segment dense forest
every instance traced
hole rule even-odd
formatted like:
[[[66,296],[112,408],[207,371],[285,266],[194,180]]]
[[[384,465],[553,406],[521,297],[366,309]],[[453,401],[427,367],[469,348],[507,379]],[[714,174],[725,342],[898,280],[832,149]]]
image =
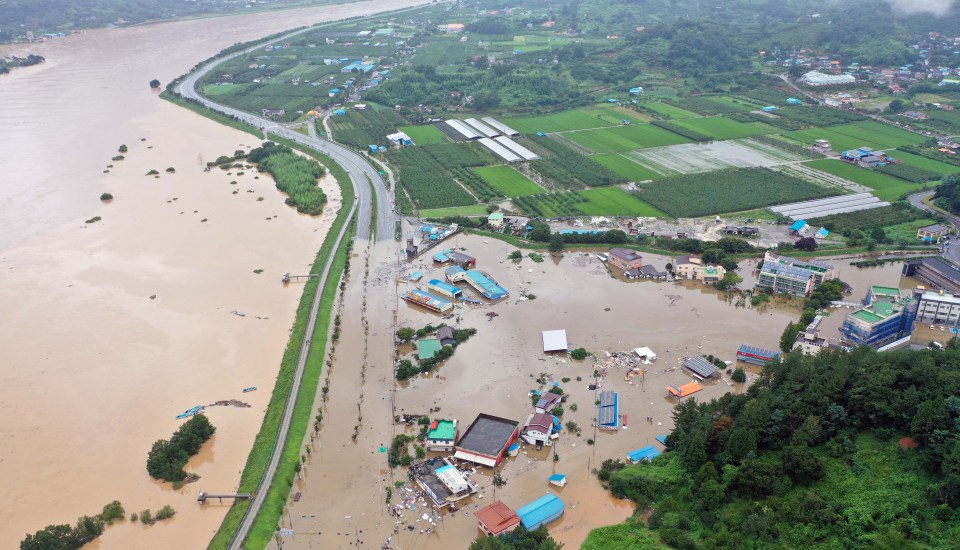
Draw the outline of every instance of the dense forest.
[[[709,548],[811,547],[834,548],[955,548],[960,536],[960,346],[955,338],[945,350],[879,352],[864,347],[847,354],[827,351],[815,356],[790,354],[783,363],[766,368],[756,383],[743,394],[729,394],[705,404],[689,399],[674,410],[675,428],[666,440],[667,453],[651,462],[629,467],[618,461],[607,461],[598,473],[616,496],[633,499],[640,507],[637,516],[624,524],[595,531],[583,547],[611,550],[635,548],[639,541],[649,541],[640,547]]]
[[[935,195],[935,201],[941,207],[955,214],[960,214],[960,173],[945,177],[941,184],[937,188]]]

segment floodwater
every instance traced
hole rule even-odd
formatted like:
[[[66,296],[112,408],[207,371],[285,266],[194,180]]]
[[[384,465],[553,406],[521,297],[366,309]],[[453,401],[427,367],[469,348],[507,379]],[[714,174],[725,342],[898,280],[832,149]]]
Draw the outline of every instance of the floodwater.
[[[759,309],[734,307],[722,294],[691,282],[622,281],[612,276],[593,254],[578,252],[537,264],[527,257],[518,265],[504,259],[513,248],[499,241],[460,235],[451,244],[478,258],[478,265],[511,291],[510,299],[486,307],[458,306],[449,322],[479,331],[431,376],[397,384],[391,374],[392,332],[399,326],[419,327],[442,319],[396,298],[410,284],[397,281],[399,272],[425,271],[424,280],[443,276],[426,255],[412,264],[398,262],[394,244],[373,246],[369,268],[364,270],[367,244],[358,243],[342,309],[344,331],[329,374],[329,401],[316,400],[325,417],[317,438],[304,444],[311,449],[303,475],[293,491],[302,493],[281,522],[295,533],[284,539],[284,547],[334,549],[389,544],[405,550],[463,548],[479,534],[473,512],[498,498],[515,509],[551,491],[567,502],[566,516],[548,526],[553,536],[571,548],[578,547],[592,528],[621,522],[634,512],[630,503],[612,498],[590,471],[605,459],[623,458],[626,452],[656,443],[654,437],[671,431],[673,400],[666,397],[665,386],[692,380],[677,367],[683,357],[708,353],[732,362],[741,343],[777,350],[783,327],[800,316],[798,307],[775,304]],[[430,507],[404,489],[393,489],[392,503],[403,517],[391,516],[386,505],[386,488],[407,479],[404,469],[390,470],[381,447],[388,447],[395,433],[415,434],[417,430],[390,422],[394,413],[428,414],[433,418],[456,418],[462,432],[481,411],[523,422],[532,411],[528,391],[542,388],[535,379],[544,372],[570,395],[562,422],[575,421],[582,431],[579,437],[565,430],[553,448],[538,453],[529,447],[500,467],[507,485],[494,489],[490,468],[478,468],[473,477],[481,492],[435,522]],[[621,413],[627,417],[626,430],[595,433],[596,395],[587,386],[594,369],[607,369],[601,388],[621,392]],[[841,277],[855,287],[851,299],[860,299],[869,284],[910,286],[910,280],[899,280],[900,264],[862,270],[849,266],[849,259],[837,259]],[[598,358],[578,362],[541,353],[541,330],[566,329],[571,346],[590,349]],[[651,347],[659,356],[642,377],[625,380],[626,369],[606,354],[641,346]],[[724,379],[707,383],[697,399],[709,399],[744,388]],[[548,485],[547,478],[555,472],[568,475],[568,485],[561,489]],[[662,267],[670,258],[652,256],[647,261]],[[518,300],[522,291],[536,295],[535,300]],[[755,378],[760,369],[748,367],[748,382]],[[740,270],[748,273],[752,266],[746,261]]]
[[[156,98],[146,84],[155,77],[165,83],[226,46],[296,26],[416,4],[406,0],[392,0],[223,18],[169,23],[116,30],[92,31],[41,44],[0,47],[0,55],[40,53],[48,62],[0,77],[0,165],[5,170],[0,205],[0,347],[5,355],[0,363],[0,487],[0,547],[14,548],[25,534],[55,523],[73,523],[79,515],[98,513],[105,503],[118,498],[129,512],[171,504],[178,512],[174,519],[148,528],[123,522],[108,529],[91,548],[203,548],[223,518],[227,504],[197,505],[197,491],[234,491],[269,397],[300,293],[300,285],[281,286],[281,273],[307,271],[341,202],[333,180],[320,182],[332,200],[321,217],[301,216],[285,205],[270,179],[253,173],[202,172],[203,161],[257,144],[255,137],[216,124]],[[173,416],[191,406],[233,398],[252,407],[211,407],[207,412],[218,433],[186,467],[202,479],[178,492],[151,480],[144,469],[147,453],[155,440],[169,437],[180,423]],[[125,160],[111,162],[121,143],[130,147]],[[102,191],[115,195],[110,205],[99,201]],[[160,178],[144,176],[151,169],[160,170]],[[99,215],[99,223],[83,223]],[[242,394],[251,385],[260,390]]]

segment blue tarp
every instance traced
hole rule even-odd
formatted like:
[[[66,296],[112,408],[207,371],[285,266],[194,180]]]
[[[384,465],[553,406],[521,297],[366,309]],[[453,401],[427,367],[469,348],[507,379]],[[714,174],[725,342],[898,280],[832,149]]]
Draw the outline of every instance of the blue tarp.
[[[647,446],[627,453],[627,458],[633,463],[637,463],[644,460],[651,460],[662,453],[653,446]]]
[[[804,228],[807,224],[808,223],[804,220],[797,220],[795,223],[790,226],[790,230],[793,231],[799,231]]]

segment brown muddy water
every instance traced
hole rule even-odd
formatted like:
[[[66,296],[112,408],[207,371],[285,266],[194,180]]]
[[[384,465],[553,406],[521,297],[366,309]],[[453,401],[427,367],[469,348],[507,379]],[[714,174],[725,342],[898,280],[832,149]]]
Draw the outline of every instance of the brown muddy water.
[[[303,479],[295,484],[302,500],[292,503],[281,524],[295,533],[283,539],[285,547],[334,549],[389,544],[402,550],[464,548],[479,534],[473,512],[498,498],[515,509],[551,491],[567,502],[566,515],[548,527],[555,538],[576,549],[592,528],[622,521],[634,511],[630,503],[611,498],[589,471],[607,458],[623,458],[627,451],[656,443],[653,437],[670,432],[673,400],[666,398],[665,386],[692,380],[677,367],[682,357],[708,353],[733,362],[740,343],[776,349],[784,326],[799,315],[799,308],[788,303],[759,309],[737,308],[716,291],[688,282],[623,281],[613,277],[592,253],[572,253],[537,264],[525,257],[519,265],[504,259],[513,248],[495,240],[459,235],[451,244],[478,258],[478,265],[511,291],[511,297],[499,304],[458,307],[449,323],[479,331],[432,375],[397,384],[391,374],[392,332],[399,326],[418,327],[443,321],[440,317],[398,300],[398,294],[415,285],[398,281],[398,274],[422,270],[425,280],[443,277],[442,269],[433,265],[429,253],[412,264],[398,262],[393,244],[376,245],[368,271],[363,269],[365,243],[358,243],[343,306],[343,333],[329,377],[330,401],[316,400],[325,418],[317,440],[304,442],[311,449]],[[434,527],[431,509],[404,489],[394,489],[392,503],[404,517],[391,516],[385,503],[387,487],[408,480],[404,468],[390,470],[381,447],[388,447],[395,433],[416,433],[416,429],[392,424],[393,413],[429,414],[433,418],[458,418],[462,432],[481,411],[523,422],[532,410],[528,391],[541,388],[534,379],[544,373],[570,393],[563,422],[574,420],[582,430],[579,437],[564,431],[553,448],[537,453],[530,447],[500,466],[507,485],[494,489],[491,469],[480,467],[472,478],[482,489],[455,512],[444,512]],[[595,368],[609,367],[602,388],[619,391],[628,427],[615,433],[593,431],[596,394],[586,387]],[[858,270],[842,259],[835,262],[859,299],[869,284],[898,284],[900,265]],[[608,362],[607,352],[624,351],[647,345],[659,353],[643,380],[624,381],[624,368]],[[580,362],[541,353],[541,330],[565,328],[572,347],[585,347],[598,357]],[[707,399],[744,388],[725,379],[706,385],[696,398]],[[568,485],[561,489],[548,485],[547,478],[555,472],[568,474]],[[662,268],[671,258],[651,256],[648,261]],[[518,300],[522,291],[537,295],[535,300]],[[741,269],[746,277],[752,265],[745,261]],[[749,367],[750,381],[759,370]]]
[[[270,178],[202,171],[202,162],[258,143],[255,137],[222,126],[158,99],[147,83],[156,77],[165,83],[226,46],[305,24],[401,7],[415,2],[396,0],[88,32],[41,44],[0,47],[0,54],[41,53],[48,62],[0,77],[0,163],[6,176],[0,190],[0,350],[0,416],[0,548],[15,548],[24,535],[54,523],[73,523],[79,515],[98,513],[104,504],[118,498],[129,512],[171,504],[177,511],[176,518],[148,528],[123,522],[108,529],[92,548],[204,548],[223,517],[226,505],[197,506],[197,491],[233,491],[266,407],[300,293],[300,286],[279,283],[283,271],[302,272],[309,267],[340,204],[338,188],[331,179],[320,183],[332,200],[322,217],[303,217],[284,205]],[[151,480],[144,467],[152,442],[170,436],[180,423],[173,416],[192,406],[230,399],[248,402],[251,408],[215,407],[207,411],[218,433],[186,467],[202,479],[178,492]],[[129,145],[125,161],[110,162],[120,144]],[[112,204],[100,203],[101,192],[114,194]],[[161,171],[158,179],[143,175],[152,168]],[[247,386],[259,386],[258,392],[240,393]],[[99,223],[83,223],[98,215]]]

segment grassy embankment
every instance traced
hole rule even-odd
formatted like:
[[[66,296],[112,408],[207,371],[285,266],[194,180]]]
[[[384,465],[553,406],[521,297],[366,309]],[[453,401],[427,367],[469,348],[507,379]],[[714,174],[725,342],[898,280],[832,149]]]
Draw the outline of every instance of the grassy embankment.
[[[250,532],[247,542],[248,547],[263,548],[272,536],[295,477],[295,465],[299,459],[299,446],[307,429],[320,376],[336,290],[347,256],[345,243],[349,242],[349,231],[338,249],[333,251],[337,236],[347,221],[350,209],[342,207],[316,256],[310,272],[319,274],[327,260],[335,253],[329,278],[321,291],[321,305],[311,342],[311,351],[306,364],[287,439],[282,444],[284,450],[269,494]],[[261,426],[241,475],[238,492],[255,492],[264,474],[278,435],[285,405],[289,396],[313,301],[318,290],[319,280],[313,277],[304,286],[288,344],[282,359],[276,383]],[[299,149],[324,164],[340,185],[344,206],[353,204],[355,195],[347,173],[327,156],[283,139],[274,140]],[[210,543],[209,548],[226,548],[249,507],[249,501],[238,501],[230,509]],[[194,103],[183,100],[165,92],[161,97],[213,120],[259,137],[258,129]]]

